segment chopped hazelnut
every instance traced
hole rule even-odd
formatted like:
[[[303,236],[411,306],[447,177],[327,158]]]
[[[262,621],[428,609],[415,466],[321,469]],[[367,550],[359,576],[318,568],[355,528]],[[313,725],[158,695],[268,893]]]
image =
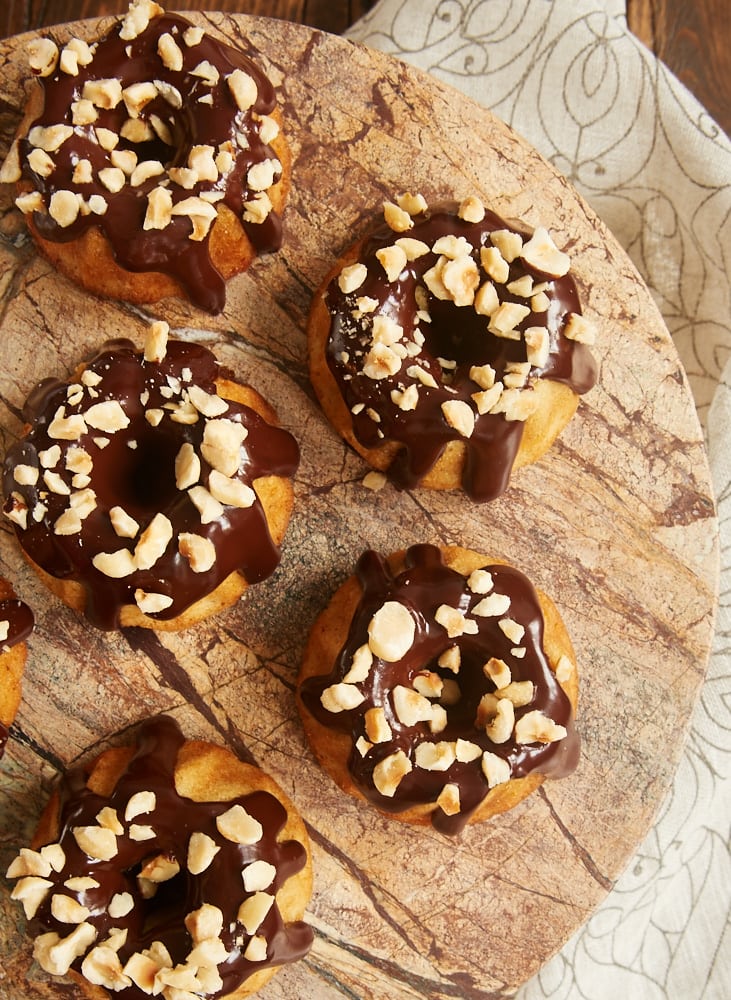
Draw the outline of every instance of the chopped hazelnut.
[[[260,823],[250,815],[242,806],[237,804],[218,816],[216,820],[216,826],[222,836],[235,843],[251,845],[259,842],[263,835],[263,829]]]
[[[412,771],[412,763],[403,751],[399,750],[383,759],[374,767],[373,774],[374,785],[380,794],[386,797],[393,797],[403,777]]]
[[[202,873],[209,867],[213,859],[220,849],[213,839],[198,830],[191,834],[188,847],[187,862],[188,871],[195,875]]]
[[[482,770],[485,777],[490,788],[510,780],[510,766],[507,760],[489,751],[485,751],[482,756]]]
[[[521,744],[537,742],[545,744],[558,741],[566,737],[567,731],[565,727],[556,723],[539,710],[533,710],[522,716],[515,724],[515,733],[516,741]]]
[[[387,601],[374,614],[368,626],[368,644],[374,655],[387,662],[395,662],[401,659],[411,647],[415,633],[415,623],[411,614],[403,604],[395,601]]]

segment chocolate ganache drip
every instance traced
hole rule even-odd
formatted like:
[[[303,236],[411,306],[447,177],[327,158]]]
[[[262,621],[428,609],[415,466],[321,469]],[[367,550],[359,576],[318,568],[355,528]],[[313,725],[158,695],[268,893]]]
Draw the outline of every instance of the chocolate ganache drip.
[[[504,780],[522,777],[534,771],[550,777],[563,777],[576,768],[580,746],[569,699],[561,688],[543,650],[544,622],[535,588],[519,570],[505,565],[487,565],[479,575],[480,584],[445,565],[439,548],[431,545],[414,545],[407,550],[404,569],[394,576],[382,556],[367,550],[357,563],[357,578],[363,590],[346,641],[330,673],[305,680],[301,694],[305,707],[322,725],[351,734],[350,774],[361,792],[385,812],[399,812],[417,804],[436,803],[446,784],[459,789],[459,809],[450,816],[439,805],[432,814],[432,824],[444,834],[458,834],[491,788],[483,768],[483,755],[494,755],[507,763]],[[353,709],[329,711],[327,693],[349,674],[357,651],[368,644],[375,616],[389,601],[405,607],[414,624],[414,635],[407,652],[391,663],[375,655],[366,679],[354,684],[363,700]],[[509,738],[497,743],[490,736],[491,696],[504,697],[506,684],[523,684],[510,693],[529,691],[514,710],[515,728]],[[559,728],[551,742],[520,742],[520,718],[538,711]],[[379,790],[379,768],[400,760],[403,773],[395,789]],[[383,737],[374,743],[368,713],[378,709],[385,724]],[[500,660],[510,673],[491,679],[484,666],[490,660]],[[405,700],[416,706],[417,722],[399,707]],[[420,700],[412,694],[423,691]]]
[[[287,816],[284,806],[270,793],[261,790],[225,801],[200,802],[178,794],[175,785],[176,760],[185,740],[174,720],[163,716],[141,726],[133,755],[109,795],[98,794],[87,785],[88,772],[83,767],[66,773],[59,787],[59,833],[52,845],[39,846],[40,862],[49,858],[46,893],[29,925],[41,960],[50,934],[64,940],[73,930],[84,943],[71,966],[85,975],[97,966],[88,952],[106,942],[108,951],[99,957],[108,975],[116,977],[113,995],[121,1000],[140,1000],[151,993],[144,980],[156,971],[162,973],[161,989],[168,972],[199,963],[195,995],[214,999],[232,993],[256,971],[301,959],[312,945],[312,930],[302,921],[284,923],[275,897],[254,932],[242,925],[242,903],[256,893],[246,890],[242,874],[252,865],[265,866],[270,880],[265,890],[272,898],[306,863],[306,848],[297,841],[279,841]],[[202,958],[190,914],[211,915],[211,907],[218,910],[219,943]],[[221,833],[222,819],[231,809],[245,811],[255,832],[246,843],[238,843]],[[195,874],[189,870],[189,852],[193,836],[209,838],[211,848],[209,865]],[[89,856],[89,831],[105,830],[112,857]],[[78,911],[75,926],[63,921],[59,896]],[[248,951],[254,937],[264,941],[266,948]],[[105,853],[98,845],[91,854]]]
[[[253,487],[262,476],[291,477],[299,463],[299,451],[295,438],[282,428],[270,424],[250,407],[216,396],[216,379],[222,374],[214,355],[201,345],[170,340],[163,358],[149,362],[129,341],[110,341],[87,363],[77,382],[46,379],[29,395],[24,413],[29,433],[7,451],[4,470],[5,512],[15,523],[18,540],[30,558],[50,575],[82,583],[87,595],[86,616],[97,628],[116,629],[123,605],[135,605],[162,619],[174,618],[239,569],[250,584],[272,575],[281,556],[271,537],[264,509]],[[233,465],[223,474],[215,445],[223,431],[232,442]],[[208,487],[215,476],[227,489],[223,502],[211,501]],[[180,539],[205,547],[203,565],[186,553]],[[159,608],[144,609],[139,595],[159,595]],[[196,473],[181,479],[181,452]]]
[[[531,237],[488,210],[478,223],[459,217],[453,205],[413,214],[412,225],[400,232],[383,225],[366,240],[358,259],[366,271],[354,290],[335,277],[327,288],[326,303],[332,317],[326,360],[352,417],[353,433],[367,449],[392,441],[402,446],[388,469],[389,478],[400,488],[413,488],[427,474],[451,440],[464,442],[467,453],[462,486],[473,501],[492,500],[505,490],[534,400],[533,386],[539,378],[564,383],[579,395],[587,392],[596,382],[597,366],[587,344],[570,338],[569,318],[582,314],[576,285],[569,273],[554,278],[531,265],[520,255]],[[444,408],[461,404],[469,422],[447,420]],[[389,253],[397,261],[389,274]]]
[[[101,40],[88,48],[77,43],[76,72],[64,70],[63,54],[52,74],[40,77],[44,106],[19,148],[23,175],[42,196],[42,208],[33,212],[33,224],[42,238],[58,242],[74,240],[92,227],[98,227],[110,243],[117,264],[130,271],[160,271],[178,280],[195,304],[212,313],[220,312],[225,302],[224,279],[212,263],[209,250],[210,225],[220,201],[241,221],[257,252],[276,250],[281,244],[281,221],[273,211],[251,213],[246,206],[263,206],[263,191],[282,175],[281,163],[266,140],[278,131],[269,117],[276,104],[272,85],[250,56],[208,35],[180,16],[157,14],[135,38],[124,32],[122,20]],[[53,196],[68,200],[69,191],[80,197],[84,207],[71,219],[52,205]],[[253,97],[238,102],[228,81],[237,72],[256,87]],[[266,185],[251,181],[250,169],[262,165],[265,172],[273,168]],[[194,150],[210,150],[205,167],[188,162]],[[150,199],[165,208],[162,219],[150,211]]]

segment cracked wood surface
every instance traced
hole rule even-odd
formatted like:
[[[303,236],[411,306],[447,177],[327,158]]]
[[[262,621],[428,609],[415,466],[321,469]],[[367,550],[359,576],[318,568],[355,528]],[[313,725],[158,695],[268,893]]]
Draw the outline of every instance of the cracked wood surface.
[[[285,248],[230,283],[224,314],[210,319],[182,301],[165,301],[147,312],[89,297],[55,274],[33,250],[4,191],[0,225],[0,272],[2,276],[0,422],[3,449],[20,432],[19,409],[36,379],[70,371],[79,358],[108,337],[143,338],[146,317],[165,318],[179,335],[202,339],[239,378],[250,381],[267,396],[302,447],[295,511],[276,575],[250,590],[238,607],[184,634],[97,633],[50,597],[24,563],[7,524],[0,530],[0,570],[36,611],[22,704],[0,772],[0,867],[4,870],[19,845],[27,841],[57,769],[87,758],[151,714],[169,711],[188,734],[222,743],[270,772],[293,798],[307,821],[314,847],[315,891],[308,913],[317,937],[309,958],[280,972],[261,994],[269,1000],[360,998],[484,1000],[511,995],[585,920],[630,859],[670,785],[710,647],[717,580],[716,524],[701,431],[678,358],[654,304],[624,252],[567,183],[515,134],[461,95],[392,59],[298,25],[243,16],[195,15],[209,30],[252,39],[277,86],[294,155],[293,188],[285,219]],[[304,327],[311,294],[343,248],[362,230],[383,198],[406,188],[421,190],[429,200],[478,192],[497,212],[551,227],[560,246],[569,244],[586,309],[599,326],[600,380],[555,448],[541,462],[516,474],[509,492],[488,506],[474,506],[457,495],[365,490],[362,463],[326,424],[307,382]],[[429,829],[406,828],[343,796],[318,769],[305,745],[294,705],[294,682],[308,627],[366,546],[387,551],[419,541],[466,545],[514,563],[555,599],[572,636],[579,662],[582,761],[574,777],[550,783],[510,813],[449,841]],[[0,896],[0,966],[6,1000],[79,996],[71,985],[50,984],[31,963],[21,915],[4,882]],[[5,149],[21,112],[25,74],[23,38],[0,43],[0,125]],[[78,31],[91,38],[97,29],[88,23]]]

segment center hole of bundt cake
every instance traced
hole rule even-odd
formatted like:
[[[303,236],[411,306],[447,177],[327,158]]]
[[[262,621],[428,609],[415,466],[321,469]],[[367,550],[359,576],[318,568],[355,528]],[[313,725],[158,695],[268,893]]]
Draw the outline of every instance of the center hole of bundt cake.
[[[421,326],[425,339],[424,349],[433,357],[453,361],[459,366],[470,366],[491,363],[500,358],[507,360],[525,360],[525,350],[519,341],[513,341],[496,337],[488,332],[488,319],[469,307],[459,307],[450,302],[433,299],[429,306],[432,322]]]
[[[163,511],[171,505],[178,493],[175,478],[175,459],[182,442],[161,430],[148,428],[124,440],[114,437],[95,461],[95,468],[100,461],[104,466],[97,478],[100,482],[97,491],[110,506],[120,506],[137,520],[149,514]]]

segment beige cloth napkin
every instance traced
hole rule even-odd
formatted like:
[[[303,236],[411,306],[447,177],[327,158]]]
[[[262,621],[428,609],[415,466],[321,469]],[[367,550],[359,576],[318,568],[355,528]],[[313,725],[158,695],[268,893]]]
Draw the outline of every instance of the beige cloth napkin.
[[[731,143],[693,97],[627,30],[622,0],[383,0],[349,32],[349,37],[413,63],[475,98],[520,132],[573,182],[611,229],[633,259],[655,297],[683,361],[707,437],[722,534],[721,598],[714,652],[675,783],[657,821],[613,891],[572,940],[518,994],[520,1000],[616,1000],[729,1000],[731,987]]]

